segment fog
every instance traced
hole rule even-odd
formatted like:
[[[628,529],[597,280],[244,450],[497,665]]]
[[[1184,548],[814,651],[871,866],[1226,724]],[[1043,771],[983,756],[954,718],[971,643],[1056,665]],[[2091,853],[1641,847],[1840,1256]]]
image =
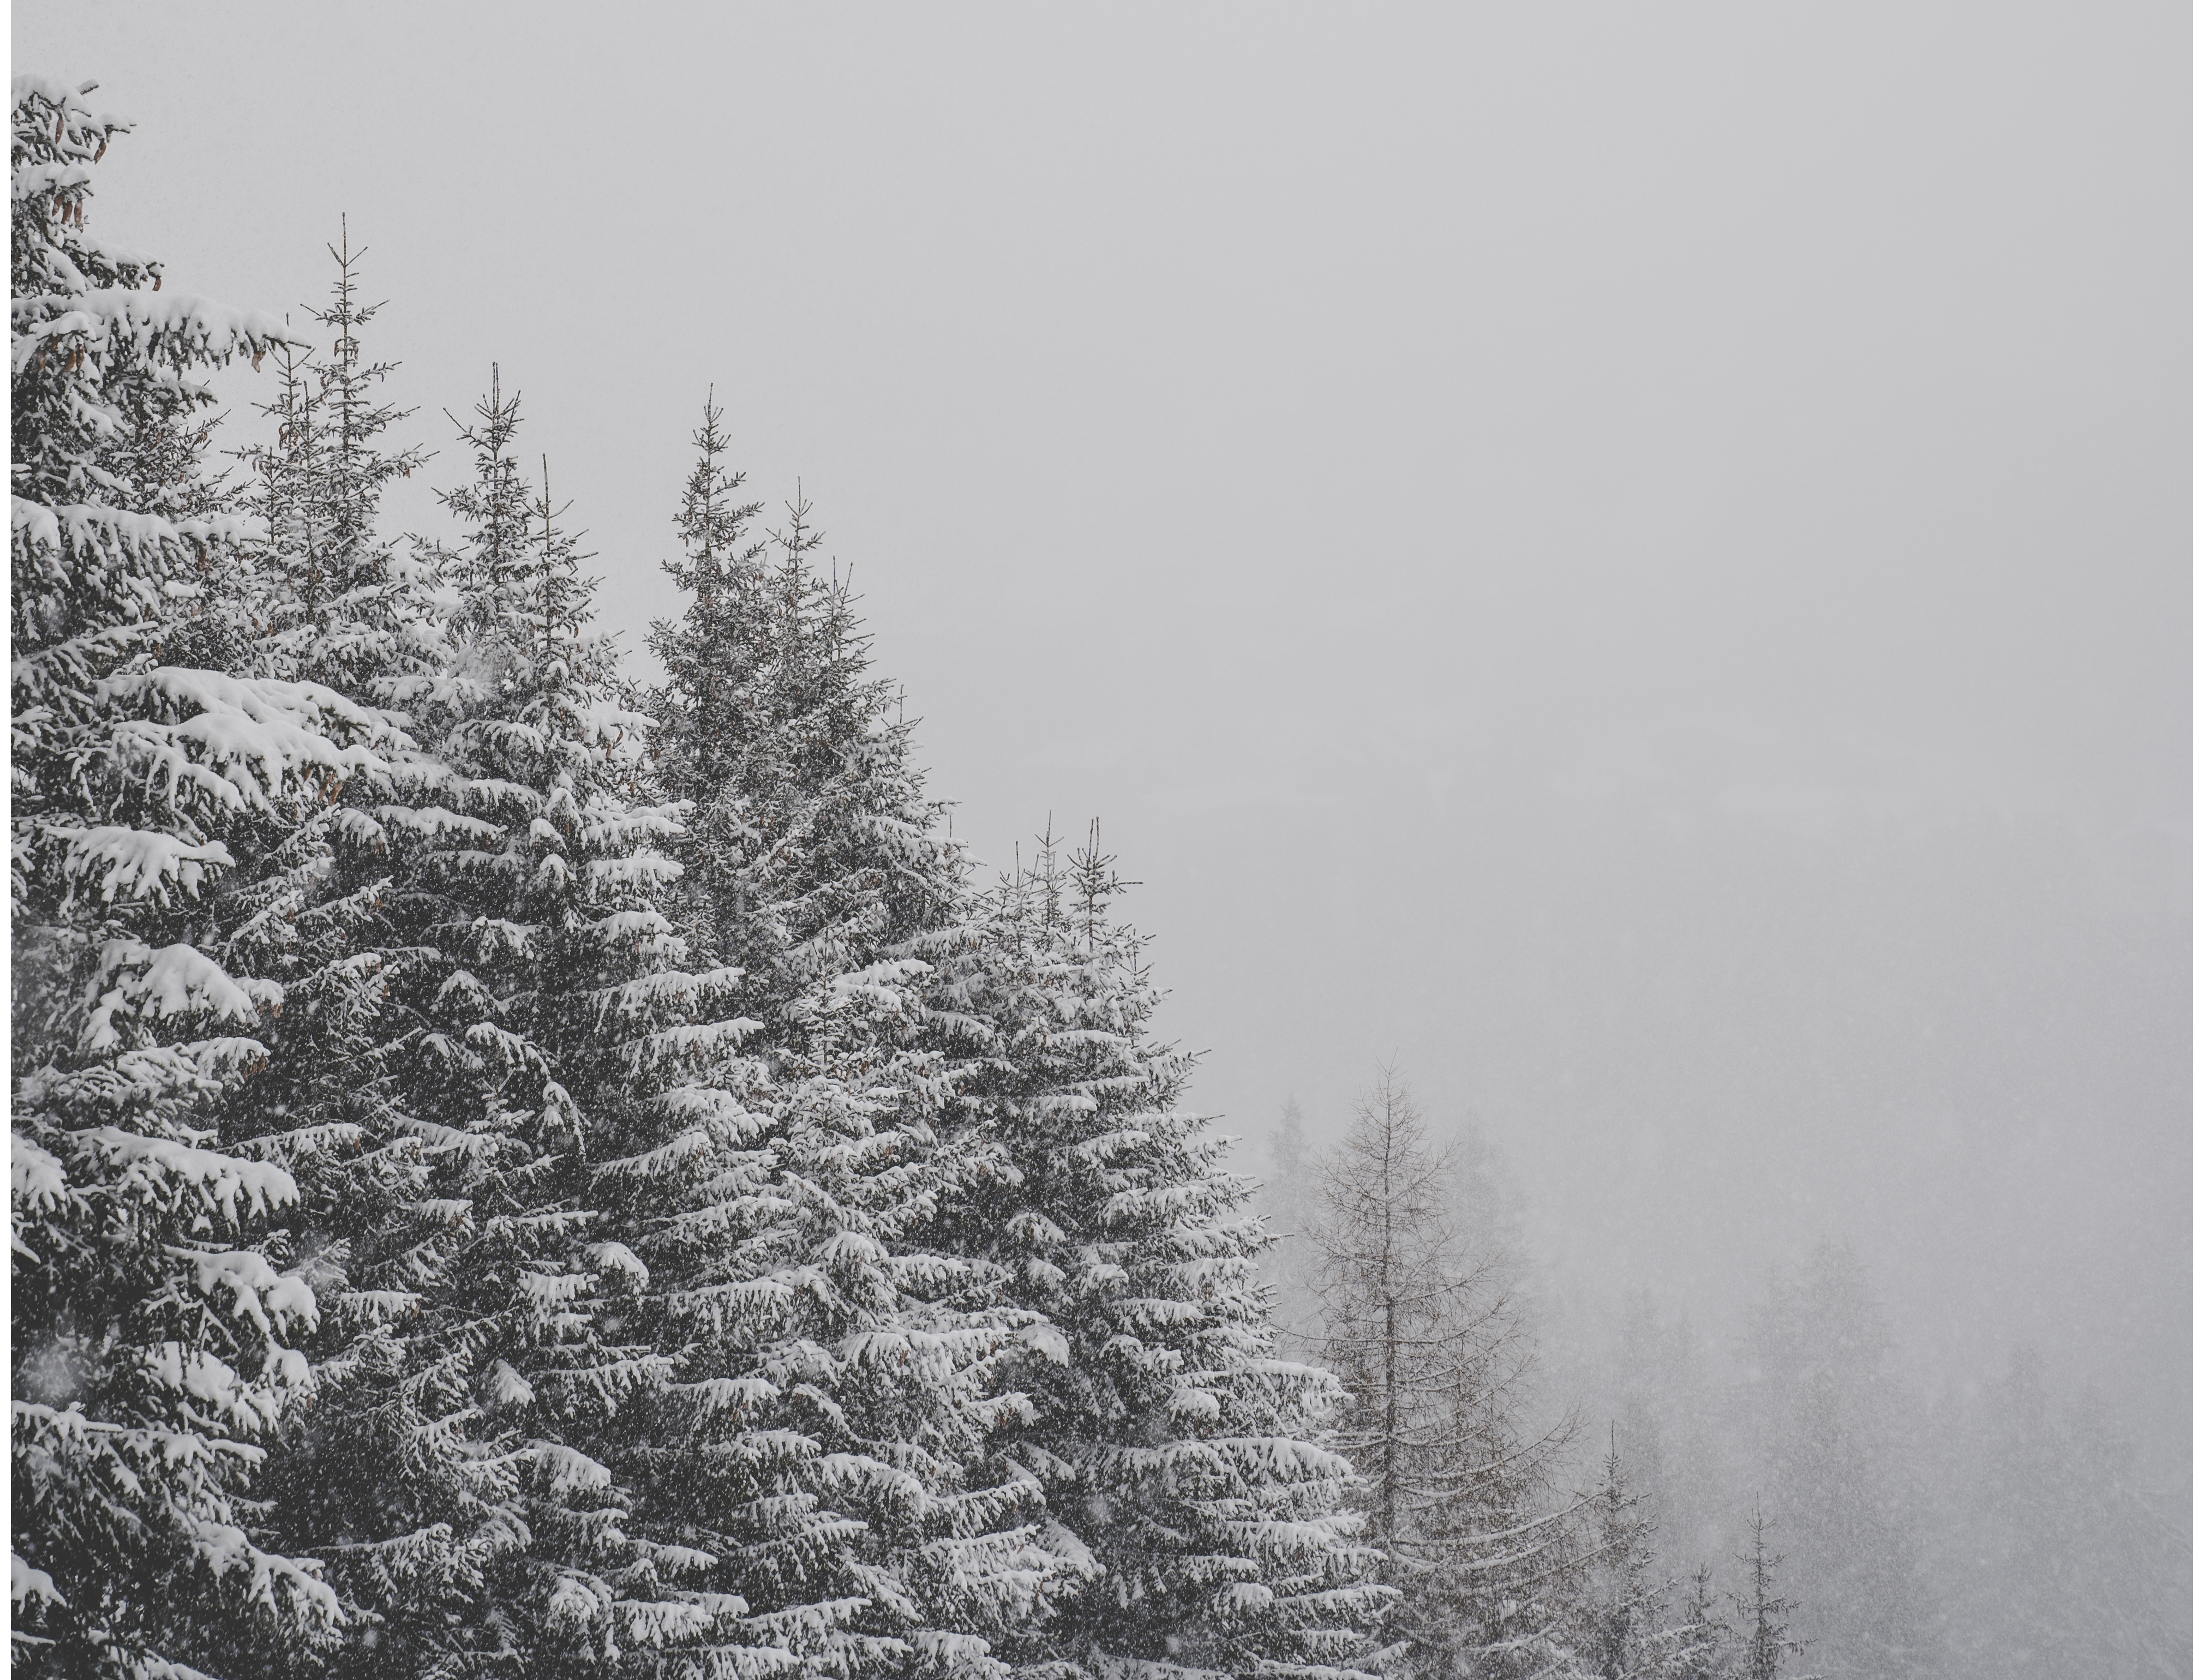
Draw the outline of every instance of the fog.
[[[1104,822],[1186,1042],[1208,1050],[1194,1096],[1257,1145],[1292,1095],[1321,1138],[1389,1056],[1437,1120],[1472,1115],[1500,1148],[1552,1311],[1641,1286],[1718,1335],[1819,1237],[1848,1239],[1876,1281],[1908,1375],[1927,1393],[1981,1383],[2033,1342],[2059,1382],[2105,1393],[2171,1508],[2187,1505],[2189,1401],[2189,19],[2174,6],[1620,7],[764,9],[518,7],[17,6],[16,66],[84,80],[140,124],[98,176],[102,228],[168,260],[169,285],[246,305],[318,304],[344,213],[418,435],[441,445],[499,361],[607,578],[605,619],[631,646],[676,600],[661,572],[690,427],[714,384],[754,488],[774,507],[802,482],[840,565],[856,568],[881,667],[901,680],[958,834],[991,866],[1043,825]],[[427,530],[440,518],[419,483],[394,510]]]

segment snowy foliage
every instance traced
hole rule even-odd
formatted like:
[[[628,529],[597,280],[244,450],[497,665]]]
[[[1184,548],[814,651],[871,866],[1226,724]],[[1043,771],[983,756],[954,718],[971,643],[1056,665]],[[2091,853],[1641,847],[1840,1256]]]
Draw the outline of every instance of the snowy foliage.
[[[274,1431],[305,1392],[309,1369],[295,1343],[317,1322],[317,1304],[275,1225],[298,1195],[287,1172],[236,1151],[221,1122],[224,1103],[265,1060],[258,1034],[284,1002],[281,986],[230,969],[219,946],[221,889],[239,859],[286,832],[347,783],[376,778],[391,725],[329,690],[158,664],[165,638],[198,608],[199,582],[233,535],[196,479],[198,449],[153,445],[187,437],[208,397],[196,375],[238,354],[259,358],[277,334],[272,322],[159,292],[158,265],[102,245],[81,232],[92,166],[126,126],[62,84],[22,76],[13,84],[13,881],[15,997],[12,1156],[15,1641],[20,1659],[73,1673],[162,1677],[213,1660],[247,1633],[308,1647],[329,1635],[338,1607],[317,1563],[262,1546],[248,1484]]]
[[[1093,834],[1067,862],[1046,835],[1034,863],[1003,881],[987,907],[982,1008],[992,1034],[971,1097],[979,1135],[996,1158],[982,1195],[945,1210],[949,1239],[992,1268],[1004,1298],[1034,1317],[1010,1378],[1021,1391],[994,1451],[1047,1494],[1046,1541],[1065,1564],[1059,1608],[1018,1645],[1023,1661],[1096,1677],[1130,1673],[1330,1674],[1365,1669],[1377,1650],[1370,1636],[1390,1595],[1371,1579],[1378,1559],[1356,1539],[1361,1523],[1346,1503],[1354,1467],[1318,1437],[1341,1395],[1328,1374],[1280,1357],[1254,1260],[1267,1239],[1247,1209],[1247,1188],[1221,1169],[1222,1140],[1178,1106],[1192,1061],[1151,1034],[1157,999],[1137,934],[1116,917],[1121,884]]]
[[[667,1659],[702,1672],[791,1662],[829,1673],[998,1671],[997,1644],[1042,1614],[1063,1563],[1041,1540],[1040,1488],[988,1458],[987,1440],[1017,1402],[999,1392],[1033,1322],[996,1300],[986,1270],[927,1243],[930,1221],[969,1181],[973,1162],[941,1129],[962,1073],[957,1040],[933,1006],[939,956],[957,946],[961,867],[922,791],[887,685],[870,677],[845,587],[816,576],[801,504],[768,568],[708,406],[679,520],[684,554],[669,570],[695,593],[686,616],[654,636],[669,681],[652,699],[655,775],[694,815],[677,848],[684,875],[667,897],[680,931],[732,982],[693,1027],[696,1074],[661,1093],[599,1179],[652,1279],[643,1304],[681,1363],[634,1431],[641,1530],[679,1546],[695,1576],[689,1647]]]
[[[1678,1598],[1678,1582],[1656,1579],[1652,1542],[1658,1525],[1651,1501],[1631,1480],[1612,1429],[1598,1485],[1584,1505],[1585,1535],[1582,1578],[1573,1598],[1573,1613],[1566,1639],[1579,1668],[1597,1680],[1692,1680],[1715,1671],[1721,1656],[1720,1635],[1710,1618],[1703,1578],[1695,1583],[1702,1596]]]
[[[640,990],[677,954],[650,903],[675,868],[651,848],[677,828],[675,813],[629,800],[634,766],[605,643],[589,630],[590,583],[547,494],[526,525],[497,532],[495,564],[468,568],[449,649],[423,718],[434,754],[406,765],[399,797],[358,809],[329,837],[336,866],[358,888],[328,902],[358,911],[354,937],[331,945],[324,968],[335,1033],[350,1019],[353,1038],[303,1062],[349,1063],[356,1076],[321,1106],[318,1135],[365,1139],[372,1154],[329,1179],[335,1191],[317,1263],[346,1331],[325,1347],[328,1405],[276,1475],[287,1520],[315,1541],[356,1607],[347,1660],[378,1671],[393,1661],[455,1672],[610,1655],[619,1633],[611,1609],[631,1555],[621,1531],[624,1499],[587,1445],[625,1399],[662,1371],[665,1357],[614,1334],[618,1310],[639,1271],[588,1204],[589,1160],[634,1068]],[[470,433],[480,484],[507,481],[517,399],[486,402],[489,425]],[[395,645],[358,678],[389,689],[418,675]],[[484,531],[469,525],[463,554],[481,550]]]
[[[276,425],[276,439],[237,452],[253,476],[247,504],[255,575],[240,597],[254,631],[252,657],[282,676],[309,676],[362,697],[389,700],[404,680],[438,667],[441,600],[432,567],[377,530],[377,514],[384,490],[423,467],[427,453],[418,446],[389,452],[377,441],[411,414],[378,399],[378,390],[397,364],[367,358],[359,336],[380,310],[356,295],[364,252],[350,247],[347,226],[341,243],[328,248],[337,269],[327,308],[305,311],[305,318],[329,338],[324,348],[295,337],[277,346],[277,390],[260,412]]]

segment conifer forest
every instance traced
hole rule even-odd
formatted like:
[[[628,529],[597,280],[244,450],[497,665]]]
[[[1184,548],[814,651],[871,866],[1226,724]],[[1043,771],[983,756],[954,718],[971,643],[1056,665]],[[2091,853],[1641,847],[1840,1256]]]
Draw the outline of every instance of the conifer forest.
[[[742,440],[770,428],[719,369],[688,362],[687,450],[630,488],[662,536],[649,553],[603,552],[514,359],[428,368],[388,322],[381,231],[336,203],[244,205],[215,188],[189,215],[279,217],[316,256],[323,289],[275,311],[212,302],[101,207],[110,157],[172,144],[77,68],[19,64],[11,88],[12,1659],[17,1674],[121,1680],[447,1680],[630,1675],[748,1680],[1952,1680],[2185,1674],[2189,1665],[2187,1494],[2152,1480],[2117,1403],[2017,1348],[1967,1388],[1930,1391],[1899,1357],[1877,1251],[1805,1222],[1773,1271],[1751,1258],[1738,1328],[1613,1270],[1595,1307],[1556,1281],[1505,1147],[1379,1041],[1329,1045],[1360,1094],[1217,1117],[1202,1103],[1202,1032],[1137,920],[1146,858],[1114,855],[1109,814],[1040,811],[1005,860],[960,835],[921,702],[874,648],[886,626],[797,485],[755,482]],[[603,306],[676,357],[690,277]],[[679,605],[637,638],[607,630],[613,595],[655,567]]]

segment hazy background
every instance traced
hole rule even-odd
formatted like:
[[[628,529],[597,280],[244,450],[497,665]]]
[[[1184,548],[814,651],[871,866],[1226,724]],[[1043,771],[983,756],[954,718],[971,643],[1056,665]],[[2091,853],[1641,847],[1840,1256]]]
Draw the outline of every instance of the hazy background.
[[[2177,4],[1340,8],[118,5],[15,5],[15,67],[85,79],[141,126],[99,169],[95,231],[167,258],[170,287],[276,309],[322,299],[341,210],[389,307],[365,339],[439,446],[498,361],[600,555],[607,619],[628,642],[678,604],[658,570],[700,400],[715,381],[755,488],[777,504],[800,473],[840,562],[856,565],[884,670],[903,680],[959,832],[991,863],[1042,824],[1104,817],[1186,1039],[1212,1050],[1195,1095],[1259,1140],[1291,1092],[1321,1133],[1389,1054],[1438,1118],[1473,1110],[1502,1145],[1556,1295],[1643,1283],[1716,1330],[1818,1235],[1847,1235],[1872,1268],[1919,1381],[1972,1382],[2032,1339],[2059,1381],[2100,1382],[2185,1505],[2189,1375],[2189,16]],[[422,485],[398,517],[436,528]]]

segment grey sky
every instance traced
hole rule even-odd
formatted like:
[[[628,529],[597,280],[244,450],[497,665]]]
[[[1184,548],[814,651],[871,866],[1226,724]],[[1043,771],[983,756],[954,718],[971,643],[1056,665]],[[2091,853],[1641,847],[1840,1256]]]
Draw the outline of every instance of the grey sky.
[[[601,558],[607,621],[629,641],[675,602],[657,568],[703,390],[715,382],[755,488],[776,506],[801,473],[836,555],[856,567],[884,669],[904,681],[959,832],[992,862],[1043,822],[1099,815],[1139,893],[1179,1032],[1212,1050],[1196,1096],[1258,1135],[1292,1091],[1322,1127],[1389,1053],[1437,1117],[1474,1106],[1514,1161],[1540,1254],[1568,1277],[1646,1282],[1714,1327],[1817,1233],[1848,1233],[1878,1272],[1917,1369],[1933,1378],[1988,1368],[2020,1337],[2106,1386],[2167,1464],[2186,1464],[2189,1269],[2189,15],[2174,4],[1300,8],[159,7],[18,3],[16,65],[86,79],[141,127],[100,169],[101,229],[169,259],[171,285],[244,305],[319,301],[341,210],[389,307],[370,339],[439,446],[498,361]],[[399,510],[433,529],[423,486]]]

